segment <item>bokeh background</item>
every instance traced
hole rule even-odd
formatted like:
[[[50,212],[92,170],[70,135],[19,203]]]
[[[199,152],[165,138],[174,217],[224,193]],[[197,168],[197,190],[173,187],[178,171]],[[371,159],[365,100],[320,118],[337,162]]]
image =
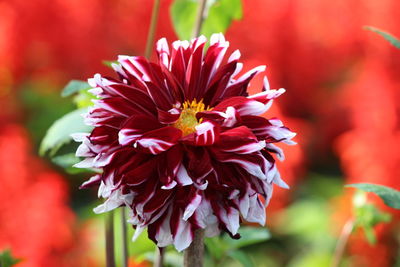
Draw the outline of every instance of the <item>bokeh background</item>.
[[[373,25],[400,37],[400,0],[244,0],[243,5],[243,19],[232,24],[226,35],[232,47],[240,49],[246,69],[263,64],[267,65],[267,74],[273,88],[284,87],[288,91],[276,103],[269,116],[279,115],[292,130],[298,133],[296,146],[285,148],[287,159],[280,167],[284,179],[291,186],[290,190],[275,190],[275,195],[268,209],[268,226],[273,237],[250,251],[251,256],[258,266],[322,267],[329,266],[336,241],[345,222],[353,216],[352,205],[353,190],[343,188],[343,184],[358,182],[372,182],[400,189],[400,52],[379,36],[362,28],[366,25]],[[60,97],[61,90],[70,79],[85,80],[98,72],[111,74],[110,69],[102,64],[102,60],[114,60],[118,54],[143,55],[152,5],[150,0],[9,0],[0,2],[0,249],[9,248],[16,257],[23,259],[18,267],[87,266],[104,266],[102,218],[90,212],[97,202],[96,192],[77,190],[85,175],[69,175],[47,159],[38,157],[38,147],[48,127],[58,118],[74,108],[70,99]],[[369,195],[368,199],[393,216],[392,223],[376,226],[377,244],[369,245],[362,231],[357,231],[350,237],[343,266],[400,266],[400,214],[384,206],[379,199]],[[170,0],[162,0],[157,37],[166,37],[170,42],[177,38],[173,30],[169,13]],[[150,266],[142,252],[152,246],[144,241],[138,245],[132,244],[131,266]],[[261,80],[252,83],[251,92],[255,92],[260,89]]]

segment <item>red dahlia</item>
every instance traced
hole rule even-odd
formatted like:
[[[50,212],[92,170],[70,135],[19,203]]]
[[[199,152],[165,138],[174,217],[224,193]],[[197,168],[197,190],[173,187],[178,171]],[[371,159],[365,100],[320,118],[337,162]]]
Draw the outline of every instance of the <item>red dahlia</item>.
[[[202,36],[191,41],[175,41],[170,49],[165,38],[158,41],[157,48],[158,61],[153,63],[142,57],[119,56],[118,63],[113,66],[119,78],[107,78],[97,74],[88,82],[92,87],[91,92],[99,98],[85,116],[85,122],[95,127],[90,134],[74,134],[75,141],[82,142],[77,151],[77,156],[86,158],[75,167],[98,168],[103,171],[84,183],[82,187],[99,184],[99,195],[107,200],[94,211],[98,213],[105,212],[124,205],[130,209],[130,222],[136,227],[136,236],[147,226],[149,237],[161,248],[172,243],[179,251],[187,248],[192,242],[194,231],[200,228],[205,229],[206,236],[215,236],[222,230],[227,232],[233,237],[238,237],[240,219],[265,225],[265,208],[271,196],[274,183],[283,187],[288,187],[281,179],[275,164],[273,153],[282,160],[284,156],[281,149],[273,144],[279,142],[294,144],[291,140],[295,135],[277,119],[269,119],[259,116],[267,111],[275,98],[284,93],[284,89],[270,90],[266,77],[262,92],[248,97],[247,90],[252,77],[265,70],[265,66],[257,67],[238,77],[242,67],[239,51],[233,52],[226,62],[222,63],[229,44],[220,33],[211,37],[210,46],[205,50],[206,38]]]

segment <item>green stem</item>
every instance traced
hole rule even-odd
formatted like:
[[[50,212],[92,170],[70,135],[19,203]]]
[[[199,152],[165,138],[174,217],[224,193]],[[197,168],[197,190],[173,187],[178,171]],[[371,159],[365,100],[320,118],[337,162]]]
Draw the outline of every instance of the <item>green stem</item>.
[[[122,236],[122,256],[123,258],[122,263],[122,267],[128,267],[128,249],[127,234],[126,215],[126,209],[127,208],[123,207],[121,209],[121,218]]]
[[[202,229],[197,229],[194,235],[194,238],[191,244],[184,252],[184,267],[202,267],[203,265],[204,251],[204,230]]]
[[[199,36],[201,31],[202,25],[205,18],[205,13],[204,15],[207,0],[200,0],[199,2],[199,6],[196,19],[195,26],[193,32],[193,38],[195,38]]]
[[[156,28],[157,24],[159,11],[160,7],[160,0],[155,0],[152,12],[151,20],[148,34],[145,51],[145,57],[149,59],[151,55],[153,45],[155,37]]]
[[[106,251],[106,266],[109,267],[115,267],[115,262],[114,241],[114,224],[113,219],[114,211],[110,211],[106,213],[105,218],[105,231]]]
[[[160,248],[156,247],[155,256],[154,267],[163,267],[164,265],[164,250],[165,252],[164,248]]]

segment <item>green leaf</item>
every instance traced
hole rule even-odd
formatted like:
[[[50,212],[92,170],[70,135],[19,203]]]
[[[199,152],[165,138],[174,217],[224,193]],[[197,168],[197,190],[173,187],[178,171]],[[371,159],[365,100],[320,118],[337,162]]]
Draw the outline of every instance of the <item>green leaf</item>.
[[[377,195],[383,200],[385,204],[391,207],[396,209],[400,209],[400,191],[398,191],[392,188],[380,185],[375,184],[363,183],[359,183],[357,184],[350,184],[345,186],[348,187],[352,187],[357,188],[364,191],[369,192],[375,193]]]
[[[238,20],[242,18],[242,5],[241,0],[209,0],[205,12],[205,18],[201,30],[201,34],[202,34],[209,38],[214,33],[225,33],[231,24],[233,20]],[[192,38],[193,31],[195,24],[198,9],[199,5],[199,1],[191,0],[175,0],[171,6],[170,12],[175,31],[181,40],[188,40]]]
[[[198,1],[188,0],[175,0],[171,6],[170,13],[174,29],[178,36],[182,40],[187,40],[191,39],[195,22],[197,11],[198,5]]]
[[[73,165],[81,161],[78,157],[76,157],[74,153],[69,153],[67,154],[66,154],[54,157],[51,160],[53,163],[59,166],[65,170],[68,174],[73,174],[71,175],[82,173],[92,173],[96,171],[92,169],[87,169],[77,168],[73,167]]]
[[[253,267],[254,265],[250,257],[242,251],[238,250],[233,250],[228,253],[229,256],[238,261],[245,267]]]
[[[400,40],[395,37],[389,33],[374,27],[370,26],[365,26],[364,28],[367,30],[374,32],[380,35],[385,39],[391,43],[394,46],[399,49],[400,49]]]
[[[48,130],[40,145],[39,154],[43,156],[48,152],[51,157],[55,155],[58,150],[65,144],[71,141],[72,139],[70,135],[74,133],[83,132],[91,132],[92,127],[85,125],[82,118],[81,114],[85,113],[88,110],[86,109],[79,109],[71,112],[65,115],[53,123],[53,124]]]
[[[13,258],[13,256],[11,254],[10,250],[6,250],[2,252],[0,252],[0,267],[11,267],[21,261],[18,259]]]
[[[231,24],[233,20],[240,20],[242,17],[242,9],[241,0],[219,0],[214,3],[208,10],[208,15],[204,22],[202,26],[201,33],[207,37],[210,37],[214,33],[225,33]]]
[[[227,243],[229,246],[229,248],[236,248],[236,249],[251,245],[253,245],[259,243],[264,242],[270,238],[271,236],[270,232],[265,228],[257,227],[241,227],[239,231],[241,238],[236,240],[231,238],[230,237],[225,235],[223,239],[224,243]]]
[[[62,98],[63,97],[67,97],[79,92],[83,90],[86,90],[91,88],[89,84],[87,82],[78,80],[71,80],[64,88],[61,93]]]

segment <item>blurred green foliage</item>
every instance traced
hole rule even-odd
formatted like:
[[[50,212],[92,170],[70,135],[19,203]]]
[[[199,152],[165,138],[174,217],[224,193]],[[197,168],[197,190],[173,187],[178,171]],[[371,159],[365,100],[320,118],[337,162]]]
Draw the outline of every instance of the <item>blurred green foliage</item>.
[[[92,127],[86,125],[83,120],[82,114],[87,113],[87,108],[93,105],[92,100],[96,98],[87,91],[91,88],[86,81],[72,80],[66,85],[62,91],[61,96],[66,97],[73,97],[72,101],[76,108],[55,121],[53,123],[48,129],[40,144],[39,153],[42,157],[48,153],[53,163],[61,167],[69,174],[77,174],[83,172],[88,172],[89,170],[75,168],[72,166],[80,161],[73,152],[76,150],[76,144],[72,144],[69,148],[65,146],[72,142],[71,134],[76,133],[89,133],[92,129]]]
[[[69,112],[75,108],[73,103],[68,99],[61,98],[59,94],[56,90],[52,90],[52,87],[46,83],[32,83],[24,85],[19,96],[23,105],[26,125],[35,145],[38,145],[41,141],[47,130],[52,124],[55,121],[65,114]]]
[[[10,250],[5,250],[2,252],[0,252],[0,267],[10,267],[16,265],[16,264],[21,261],[19,259],[15,259],[12,255]]]
[[[208,238],[205,239],[205,244],[207,249],[208,257],[207,261],[210,266],[219,266],[222,264],[226,263],[229,257],[236,260],[240,263],[245,267],[250,267],[255,266],[252,259],[241,249],[267,241],[271,236],[269,232],[266,228],[256,227],[250,227],[242,226],[239,231],[241,238],[237,240],[230,238],[228,235],[224,234],[220,237]]]
[[[359,191],[354,195],[353,201],[355,222],[354,223],[354,229],[360,228],[364,230],[366,238],[370,244],[376,244],[376,238],[374,228],[377,224],[382,223],[386,223],[391,221],[391,215],[387,213],[381,211],[373,204],[367,202],[367,198],[365,192]]]

